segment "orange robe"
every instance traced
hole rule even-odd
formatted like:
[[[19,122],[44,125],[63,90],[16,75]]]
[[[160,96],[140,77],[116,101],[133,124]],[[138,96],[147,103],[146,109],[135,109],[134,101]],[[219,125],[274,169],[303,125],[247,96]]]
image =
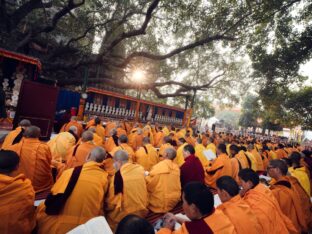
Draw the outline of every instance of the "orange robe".
[[[96,145],[92,142],[88,141],[90,142],[83,142],[79,144],[78,144],[71,148],[68,155],[66,164],[66,168],[72,168],[83,165],[86,161],[91,151]]]
[[[221,210],[230,220],[234,225],[236,232],[240,234],[262,234],[262,228],[257,218],[247,203],[243,201],[239,194],[238,196],[233,197],[228,201],[218,206],[217,209]]]
[[[124,150],[128,153],[129,161],[129,162],[133,162],[134,158],[135,158],[135,154],[133,150],[128,144],[124,143],[121,144],[113,149],[110,153],[111,156],[114,157],[114,154],[119,150]]]
[[[0,230],[1,234],[26,234],[31,233],[35,226],[35,216],[34,218],[35,211],[34,204],[35,194],[30,180],[25,178],[25,177],[22,173],[15,177],[12,177],[0,174]]]
[[[231,175],[235,180],[238,184],[239,183],[239,179],[238,174],[240,170],[241,169],[239,160],[238,159],[234,157],[234,158],[229,159],[231,160],[232,170],[232,175]]]
[[[195,147],[196,140],[192,137],[190,136],[185,138],[186,142],[194,147]]]
[[[116,123],[112,122],[107,122],[105,129],[105,130],[106,137],[109,137],[112,129],[116,128]]]
[[[279,233],[297,233],[296,229],[292,223],[282,212],[277,201],[271,191],[262,184],[259,184],[245,193],[243,199],[251,208],[253,212],[256,216],[262,228],[264,234]]]
[[[216,188],[216,180],[222,176],[226,175],[231,176],[232,176],[232,166],[230,158],[226,154],[223,154],[219,155],[208,169],[206,169],[205,176],[205,183],[209,186]]]
[[[278,202],[281,209],[284,214],[288,217],[289,217],[292,222],[300,233],[304,230],[307,230],[307,224],[305,221],[304,214],[302,208],[300,204],[300,197],[296,195],[292,189],[291,191],[291,184],[286,180],[282,179],[274,183],[270,188],[274,196]]]
[[[15,151],[20,157],[20,161],[19,166],[15,174],[23,173],[27,178],[31,180],[34,189],[36,193],[48,190],[52,187],[53,183],[52,175],[51,170],[51,163],[52,157],[50,149],[47,144],[42,142],[38,139],[30,138],[23,138],[21,142],[12,146],[8,149]]]
[[[204,218],[204,220],[210,228],[214,234],[236,234],[236,232],[234,226],[227,216],[224,213],[218,209],[216,209],[213,214],[209,215],[209,216]],[[189,234],[189,233],[186,227],[185,223],[183,223],[180,229],[176,230],[177,231],[172,231],[166,228],[163,228],[158,231],[157,234]]]
[[[75,126],[77,129],[77,136],[80,137],[83,131],[83,126],[81,124],[76,121],[71,120],[71,121],[63,125],[60,131],[61,132],[67,132],[71,126]]]
[[[17,128],[9,133],[5,138],[3,143],[1,147],[1,149],[5,150],[12,145],[15,138],[21,133],[22,129],[21,127],[17,127]]]
[[[150,171],[153,166],[157,164],[159,160],[158,155],[156,150],[151,144],[147,144],[147,145],[141,147],[135,152],[135,156],[133,161],[141,165],[146,171]]]
[[[102,138],[103,142],[105,141],[105,128],[101,125],[103,124],[98,124],[97,126],[96,124],[95,131],[98,136]]]
[[[95,125],[95,119],[91,119],[91,120],[87,122],[86,127],[85,129],[89,129],[91,127]]]
[[[198,157],[198,158],[200,161],[203,167],[204,168],[208,166],[209,162],[207,158],[205,157],[204,152],[206,149],[203,144],[197,144],[195,147],[195,156]]]
[[[103,138],[100,137],[97,133],[93,133],[93,143],[97,146],[103,147],[104,149],[104,143]]]
[[[264,171],[264,167],[263,162],[261,156],[256,149],[253,149],[251,152],[251,153],[254,157],[256,161],[257,171]]]
[[[126,135],[127,137],[127,133],[123,128],[119,127],[118,129],[117,127],[117,136],[120,137],[122,135]]]
[[[44,203],[41,203],[38,208],[37,217],[38,233],[50,234],[59,233],[66,233],[77,226],[86,222],[90,219],[99,216],[104,215],[103,208],[104,200],[108,185],[107,174],[104,170],[100,168],[101,164],[94,162],[86,162],[83,166],[81,173],[73,191],[66,202],[64,207],[59,215],[47,215],[45,212],[45,207]],[[69,169],[64,171],[53,187],[51,191],[54,195],[65,191],[73,171],[73,169]]]
[[[239,161],[242,168],[242,169],[249,168],[249,162],[247,157],[244,153],[244,151],[239,151],[239,153],[235,155],[235,159],[236,157]]]
[[[163,141],[163,139],[165,135],[162,131],[160,131],[156,133],[154,139],[154,145],[156,148],[160,148],[161,145]]]
[[[287,152],[283,149],[279,149],[275,151],[276,154],[278,159],[281,159],[289,157],[288,156]]]
[[[107,141],[105,143],[104,147],[107,152],[113,151],[112,150],[116,147],[118,146],[116,145],[114,140],[113,137],[109,137]]]
[[[147,184],[147,188],[149,196],[148,199],[149,203],[148,207],[152,212],[157,213],[163,213],[168,212],[174,208],[181,199],[181,191],[180,174],[180,170],[177,164],[168,159],[165,159],[154,166],[146,178]]]
[[[144,176],[144,169],[139,165],[134,164],[130,163],[126,163],[121,167],[120,171],[123,181],[123,193],[119,193],[115,195],[115,191],[114,184],[115,174],[112,179],[112,183],[110,183],[109,188],[107,195],[106,202],[107,220],[113,231],[122,218],[129,214],[134,214],[144,218],[147,213],[148,197],[145,179]]]

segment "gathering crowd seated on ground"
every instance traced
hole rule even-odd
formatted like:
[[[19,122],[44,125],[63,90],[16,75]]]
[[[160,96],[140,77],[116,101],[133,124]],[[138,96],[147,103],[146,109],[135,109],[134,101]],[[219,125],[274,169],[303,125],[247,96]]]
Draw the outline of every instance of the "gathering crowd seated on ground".
[[[2,143],[0,153],[0,234],[19,233],[59,233],[92,233],[145,234],[154,233],[163,234],[258,233],[264,234],[297,233],[310,233],[312,229],[312,207],[311,203],[312,169],[312,147],[298,144],[276,136],[244,135],[212,131],[199,132],[187,127],[176,128],[172,126],[147,123],[134,123],[126,121],[105,120],[95,117],[83,126],[74,115],[69,122],[64,124],[59,132],[47,142],[40,141],[40,128],[31,124],[29,120],[22,120],[17,128],[9,133]]]

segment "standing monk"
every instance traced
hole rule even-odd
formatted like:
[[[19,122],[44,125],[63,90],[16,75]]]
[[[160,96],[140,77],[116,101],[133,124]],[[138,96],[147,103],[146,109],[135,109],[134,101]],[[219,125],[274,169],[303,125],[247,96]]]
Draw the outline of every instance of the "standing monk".
[[[0,153],[0,231],[2,234],[21,233],[31,233],[35,225],[35,219],[34,215],[35,213],[34,204],[35,194],[30,180],[26,178],[22,173],[16,176],[13,175],[18,166],[20,160],[18,155],[13,151],[1,150]]]
[[[144,176],[144,169],[140,165],[134,164],[128,162],[128,153],[123,150],[118,150],[114,155],[114,166],[117,171],[113,177],[109,187],[108,193],[106,201],[107,220],[113,231],[116,227],[120,220],[130,213],[143,217],[147,214],[148,197],[145,179]]]
[[[52,157],[50,149],[48,145],[44,143],[39,140],[40,132],[40,128],[36,126],[29,126],[25,131],[24,138],[17,144],[13,145],[8,149],[15,151],[20,157],[20,163],[16,173],[18,174],[23,173],[27,178],[31,180],[33,186],[36,193],[48,190],[52,187],[53,183],[52,175],[51,170],[51,163]]]
[[[138,149],[135,153],[135,157],[134,161],[142,166],[146,171],[150,171],[153,166],[158,163],[159,160],[158,155],[156,150],[150,143],[150,138],[148,137],[144,137],[143,140],[143,146]]]
[[[50,234],[59,233],[66,233],[77,226],[86,222],[95,217],[104,215],[103,207],[104,199],[108,186],[107,174],[101,167],[103,161],[106,155],[105,149],[97,147],[92,150],[86,163],[82,166],[80,174],[77,179],[77,182],[72,192],[66,201],[64,206],[58,214],[54,215],[50,215],[46,213],[46,204],[42,202],[38,208],[37,216],[38,233]],[[62,194],[69,185],[69,182],[73,174],[74,169],[69,169],[64,171],[51,190],[52,195]]]
[[[60,131],[60,132],[64,132],[68,131],[71,126],[75,126],[77,129],[77,133],[78,137],[80,137],[83,131],[83,127],[79,122],[78,124],[77,117],[78,116],[72,116],[70,122],[67,123],[63,125]]]
[[[177,164],[176,165],[173,161],[176,156],[176,151],[172,148],[167,148],[164,154],[164,159],[153,167],[149,174],[146,178],[147,184],[147,188],[149,195],[148,199],[149,203],[148,208],[155,213],[163,213],[168,212],[173,209],[180,200],[181,195],[180,174],[180,170]]]
[[[14,130],[9,133],[6,137],[3,143],[1,148],[3,149],[7,149],[10,146],[16,144],[20,142],[26,129],[31,125],[30,121],[26,119],[25,119],[21,121],[20,120],[19,126]]]

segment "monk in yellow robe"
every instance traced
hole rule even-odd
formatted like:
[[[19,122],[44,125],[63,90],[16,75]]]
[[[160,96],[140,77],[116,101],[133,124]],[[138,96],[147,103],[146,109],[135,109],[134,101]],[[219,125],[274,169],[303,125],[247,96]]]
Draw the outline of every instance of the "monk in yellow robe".
[[[67,123],[63,125],[60,131],[61,132],[67,132],[71,126],[75,126],[77,129],[77,133],[78,137],[80,137],[83,131],[83,127],[77,120],[77,116],[72,116],[70,122]]]
[[[132,147],[133,150],[137,150],[138,149],[142,146],[143,146],[143,138],[144,138],[142,129],[140,128],[136,128],[135,130],[131,131],[131,135],[130,133],[129,138],[128,144]]]
[[[14,170],[16,170],[18,166],[20,158],[15,152],[6,150],[1,150],[0,153],[0,231],[2,234],[21,233],[31,233],[35,226],[35,219],[34,215],[35,213],[34,204],[35,194],[30,180],[26,178],[22,173],[14,177]]]
[[[259,177],[256,172],[251,169],[242,169],[239,173],[240,183],[243,189],[241,191],[241,195],[243,199],[251,208],[253,212],[256,216],[262,228],[264,234],[277,233],[298,233],[298,232],[289,218],[284,215],[279,206],[279,205],[271,191],[263,185],[259,183]]]
[[[289,171],[292,176],[296,177],[302,186],[305,190],[308,195],[311,196],[311,189],[310,180],[308,175],[305,169],[306,168],[301,165],[301,157],[300,153],[296,152],[293,152],[290,156],[291,164],[292,162],[292,167],[289,168]]]
[[[154,139],[151,127],[150,126],[148,122],[147,124],[143,129],[143,137],[149,137],[150,139],[151,144],[154,145]]]
[[[214,142],[214,139],[211,137],[209,137],[207,141],[207,148],[206,146],[207,150],[211,150],[212,152],[216,154],[216,145],[212,142]]]
[[[125,135],[121,135],[118,140],[118,146],[114,148],[113,149],[110,153],[110,156],[111,154],[114,158],[115,153],[119,150],[125,150],[128,154],[129,162],[133,162],[135,158],[135,154],[132,148],[127,144],[128,142],[128,137]]]
[[[111,135],[112,128],[113,129],[117,129],[117,126],[115,122],[107,122],[105,129],[105,131],[106,137],[110,137]],[[117,135],[117,130],[116,133]]]
[[[160,148],[158,153],[159,157],[159,160],[162,160],[165,153],[165,151],[167,148],[171,148],[175,149],[174,148],[171,144],[171,138],[168,136],[167,136],[163,138],[163,143]]]
[[[257,169],[256,171],[260,173],[262,173],[264,171],[264,167],[263,162],[261,156],[255,148],[253,144],[249,144],[247,148],[248,152],[253,155],[253,157],[255,160]]]
[[[190,134],[188,131],[185,135],[185,138],[186,142],[194,147],[195,147],[196,141]]]
[[[137,215],[141,217],[145,217],[147,213],[148,197],[145,179],[144,176],[144,169],[140,165],[129,163],[128,153],[123,150],[118,150],[114,155],[114,164],[117,171],[113,177],[111,182],[109,188],[106,199],[106,203],[107,221],[114,232],[115,228],[122,218],[131,213]]]
[[[183,194],[182,198],[183,202],[183,208],[186,215],[191,221],[187,221],[180,219],[176,218],[173,214],[167,213],[164,217],[164,222],[163,227],[156,234],[197,234],[203,233],[208,234],[213,233],[234,234],[236,233],[235,228],[233,224],[230,220],[223,212],[218,209],[214,209],[214,198],[212,194],[209,189],[203,184],[199,182],[192,182],[183,187]],[[175,231],[173,231],[176,222],[182,223],[182,227]]]
[[[176,153],[175,149],[171,148],[167,148],[164,154],[164,160],[163,160],[154,166],[146,178],[148,194],[149,194],[148,200],[149,202],[148,208],[155,213],[164,213],[168,212],[174,208],[180,200],[181,196],[180,170],[177,164],[173,162],[174,158],[176,157]]]
[[[16,172],[16,176],[21,173],[24,174],[27,178],[31,180],[34,189],[36,193],[48,190],[52,187],[53,183],[52,175],[51,170],[51,163],[52,157],[51,152],[49,147],[46,143],[39,141],[40,132],[40,128],[34,126],[30,126],[25,130],[24,137],[18,144],[13,145],[9,147],[9,150],[15,151],[20,157],[20,162],[19,167]]]
[[[104,143],[105,139],[105,135],[106,136],[105,132],[105,128],[103,127],[101,119],[98,117],[96,117],[95,120],[95,131],[98,136],[101,137],[101,138]]]
[[[48,215],[46,212],[46,207],[45,203],[41,203],[38,208],[37,217],[37,221],[38,233],[52,234],[57,233],[66,233],[81,224],[82,224],[95,217],[105,215],[103,210],[105,197],[108,187],[107,173],[101,168],[102,163],[105,157],[106,153],[104,149],[100,147],[94,147],[90,154],[87,162],[83,165],[77,182],[73,190],[59,214],[55,215]],[[65,190],[73,173],[74,169],[69,169],[64,171],[51,190],[52,195],[63,193]]]
[[[215,188],[216,188],[216,182],[218,178],[225,175],[232,176],[232,166],[231,161],[229,157],[226,153],[226,146],[223,144],[219,144],[217,150],[217,158],[213,161],[211,166],[206,169],[205,182],[208,186]]]
[[[5,138],[3,143],[1,147],[1,149],[6,149],[10,146],[16,144],[20,142],[26,129],[30,126],[31,126],[31,124],[29,120],[23,119],[25,120],[21,120],[18,127],[14,130],[9,133]]]
[[[97,146],[103,147],[104,149],[104,139],[97,134],[96,131],[95,127],[91,127],[87,130],[90,131],[93,133],[93,143]]]
[[[231,157],[237,159],[239,161],[239,165],[240,169],[249,168],[250,166],[248,165],[252,163],[249,162],[249,158],[245,155],[243,150],[242,150],[236,145],[232,144],[230,147],[230,151]]]
[[[114,148],[118,146],[118,141],[117,130],[115,129],[111,129],[110,133],[110,137],[105,142],[104,148],[105,148],[107,152],[111,152]]]
[[[148,137],[144,137],[143,140],[143,146],[138,149],[135,153],[134,162],[138,163],[139,164],[143,167],[145,171],[150,171],[153,166],[157,164],[159,160],[157,152],[150,142],[150,138]]]
[[[280,207],[283,213],[288,217],[289,217],[292,222],[295,226],[299,233],[306,232],[308,231],[308,227],[304,216],[303,210],[300,204],[300,198],[291,188],[291,184],[285,178],[288,171],[288,168],[285,162],[281,160],[272,160],[269,164],[268,169],[268,173],[270,177],[274,179],[275,182],[270,186],[270,188]]]
[[[233,224],[237,233],[244,234],[262,234],[262,228],[260,224],[252,210],[247,203],[243,201],[239,194],[239,186],[233,178],[229,176],[223,176],[218,179],[216,183],[217,187],[217,192],[219,197],[222,202],[223,203],[216,208],[222,211],[230,220]]]
[[[81,142],[72,147],[69,151],[67,158],[66,165],[66,169],[71,168],[72,168],[83,165],[86,161],[92,149],[97,146],[93,143],[93,133],[90,131],[84,131],[82,135]]]
[[[178,144],[177,155],[175,159],[174,158],[174,162],[178,164],[179,167],[181,167],[184,163],[185,162],[183,154],[183,150],[186,145],[188,145],[188,144],[185,140],[184,138],[179,138],[178,142],[177,142]]]
[[[205,168],[209,165],[209,161],[208,160],[204,154],[204,153],[206,150],[205,146],[202,143],[202,139],[198,138],[196,141],[195,150],[195,155],[200,161],[203,167],[204,168]]]
[[[162,127],[159,127],[158,130],[159,131],[155,134],[154,139],[154,145],[156,148],[160,148],[160,147],[162,143],[163,139],[165,136],[164,132],[162,131]]]
[[[125,130],[120,122],[118,122],[116,126],[117,134],[118,138],[119,137],[122,135],[127,135],[127,134],[126,130]]]

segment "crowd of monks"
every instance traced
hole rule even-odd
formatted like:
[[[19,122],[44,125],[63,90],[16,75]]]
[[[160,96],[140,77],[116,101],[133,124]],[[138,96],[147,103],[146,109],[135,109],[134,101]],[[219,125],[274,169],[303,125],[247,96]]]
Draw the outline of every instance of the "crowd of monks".
[[[2,144],[0,152],[0,233],[65,233],[95,217],[104,216],[113,232],[121,221],[130,214],[143,218],[150,212],[164,214],[162,227],[158,234],[229,233],[309,233],[312,229],[311,185],[312,167],[311,149],[303,148],[298,144],[291,145],[277,137],[236,136],[230,133],[205,132],[199,133],[190,128],[177,129],[171,126],[164,126],[126,122],[107,121],[104,126],[102,120],[96,116],[83,127],[74,115],[49,142],[40,142],[40,128],[34,126],[27,120],[22,120],[17,128],[9,133]],[[181,203],[188,220],[178,218],[169,212]],[[46,192],[49,197],[37,207],[34,206],[35,197]],[[214,194],[218,194],[222,204],[214,208]],[[181,229],[174,230],[175,223],[182,223]],[[211,158],[207,154],[216,156]]]

